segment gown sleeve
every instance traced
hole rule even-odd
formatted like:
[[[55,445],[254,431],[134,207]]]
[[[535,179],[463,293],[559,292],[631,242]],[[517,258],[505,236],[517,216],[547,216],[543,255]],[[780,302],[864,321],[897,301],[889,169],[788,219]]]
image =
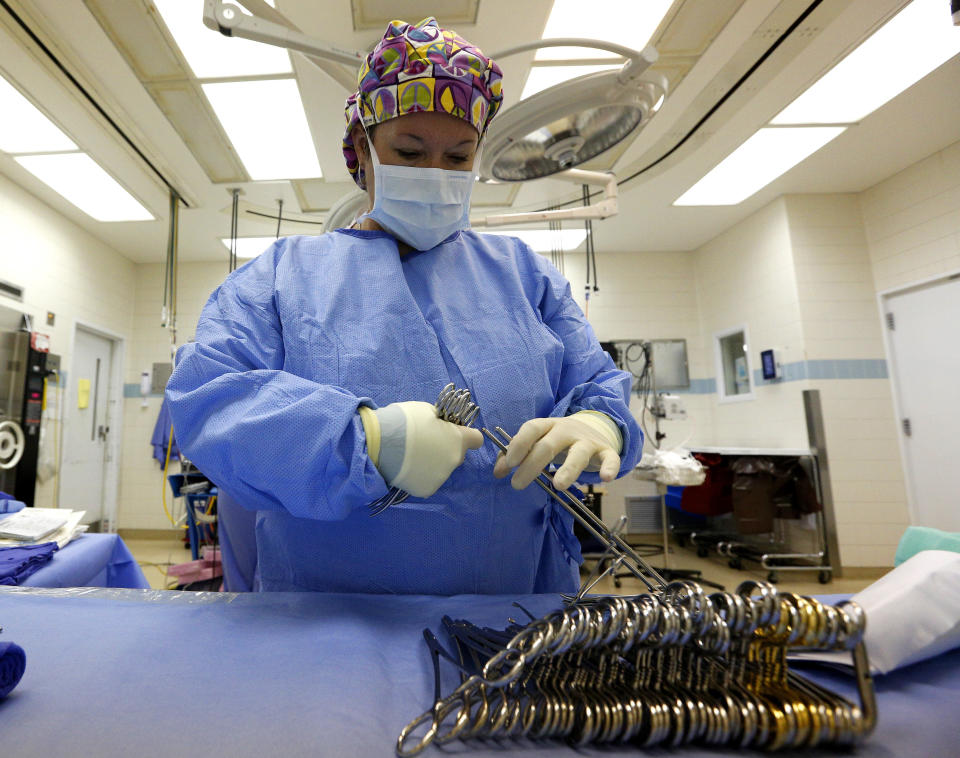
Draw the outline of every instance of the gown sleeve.
[[[274,297],[277,265],[283,254],[283,240],[233,274],[212,294],[202,312],[194,341],[181,347],[166,391],[178,443],[186,456],[214,482],[228,490],[246,508],[258,510],[284,510],[296,517],[325,520],[343,519],[353,509],[380,497],[388,489],[367,454],[366,441],[357,410],[360,405],[374,405],[368,398],[359,398],[339,387],[321,384],[284,371],[284,342]]]
[[[524,243],[517,241],[523,248],[529,269],[528,294],[546,326],[562,341],[564,349],[560,380],[556,396],[557,400],[551,416],[566,416],[582,410],[599,411],[612,419],[619,429],[623,439],[619,477],[631,471],[639,460],[643,445],[643,433],[629,408],[629,402],[633,377],[630,373],[618,370],[609,355],[601,348],[592,328],[572,296],[569,282],[547,259],[533,252]],[[599,482],[599,474],[583,472],[581,481]]]

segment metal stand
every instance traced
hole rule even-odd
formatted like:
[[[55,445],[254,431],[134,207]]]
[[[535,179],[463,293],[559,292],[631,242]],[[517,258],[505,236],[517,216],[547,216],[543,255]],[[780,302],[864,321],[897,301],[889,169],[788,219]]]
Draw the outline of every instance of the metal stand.
[[[784,456],[810,460],[810,475],[822,509],[815,513],[816,546],[812,552],[803,553],[790,550],[777,519],[770,541],[762,543],[740,535],[699,535],[703,542],[699,542],[697,533],[691,534],[691,540],[697,547],[698,555],[706,556],[707,552],[706,544],[712,542],[719,554],[727,557],[731,568],[742,569],[744,560],[756,562],[768,572],[767,579],[776,584],[781,572],[816,571],[819,583],[827,584],[835,577],[842,577],[842,572],[822,410],[819,390],[803,390],[803,399],[809,444],[809,449],[722,448],[698,447],[696,451],[735,456]]]
[[[725,589],[723,585],[702,579],[702,571],[693,569],[670,569],[669,564],[669,520],[666,502],[666,485],[657,482],[661,513],[663,568],[655,569],[666,581],[689,580],[721,590]],[[651,394],[654,399],[654,409],[650,411],[655,424],[654,446],[659,448],[660,440],[666,436],[661,433],[659,424],[660,418],[655,409],[656,405],[656,382],[653,361],[653,352],[650,342],[645,342],[646,353],[651,379]],[[614,573],[614,582],[616,587],[620,587],[620,578],[631,575],[626,573]]]

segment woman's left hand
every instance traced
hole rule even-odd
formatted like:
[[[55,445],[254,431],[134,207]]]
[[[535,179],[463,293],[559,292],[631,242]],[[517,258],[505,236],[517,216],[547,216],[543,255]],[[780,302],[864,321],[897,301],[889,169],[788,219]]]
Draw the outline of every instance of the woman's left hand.
[[[617,425],[603,414],[582,411],[566,417],[532,419],[523,424],[508,446],[505,454],[501,453],[496,462],[493,472],[495,477],[503,478],[516,467],[511,483],[512,487],[519,490],[528,486],[550,462],[563,463],[553,476],[554,487],[559,490],[566,490],[584,470],[598,471],[602,481],[612,481],[619,471],[622,440]]]

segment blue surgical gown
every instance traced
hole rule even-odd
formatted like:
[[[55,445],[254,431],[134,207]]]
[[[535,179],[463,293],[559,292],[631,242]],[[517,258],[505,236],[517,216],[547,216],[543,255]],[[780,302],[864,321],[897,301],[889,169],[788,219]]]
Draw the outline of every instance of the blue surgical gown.
[[[177,438],[187,457],[246,508],[256,511],[257,590],[441,594],[558,592],[576,589],[580,556],[570,516],[534,484],[520,492],[491,475],[497,452],[491,443],[467,453],[465,461],[431,498],[413,498],[372,518],[366,506],[388,490],[369,457],[357,408],[410,400],[433,402],[448,381],[469,389],[482,410],[475,426],[501,426],[513,434],[524,421],[589,409],[605,413],[617,423],[624,439],[621,476],[635,466],[643,438],[628,408],[631,375],[617,370],[570,295],[569,283],[546,260],[516,238],[459,232],[431,250],[399,256],[396,241],[386,232],[340,229],[320,236],[284,238],[234,273],[212,294],[201,315],[194,342],[181,346],[167,392]]]

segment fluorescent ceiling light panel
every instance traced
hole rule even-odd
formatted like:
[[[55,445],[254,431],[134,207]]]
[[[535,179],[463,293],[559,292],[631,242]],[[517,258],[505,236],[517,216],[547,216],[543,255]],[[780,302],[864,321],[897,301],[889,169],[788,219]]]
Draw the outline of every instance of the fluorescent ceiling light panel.
[[[320,178],[322,174],[295,79],[267,80],[202,84],[203,90],[251,178],[255,180],[268,180]]]
[[[818,127],[787,127],[765,128],[759,130],[673,203],[678,206],[735,205],[749,197],[813,153],[845,130],[843,126]]]
[[[202,18],[203,0],[153,0],[162,18],[195,76],[199,79],[292,73],[288,52],[282,48],[239,38],[227,37],[204,26]]]
[[[56,154],[21,156],[14,158],[24,168],[86,214],[98,221],[109,222],[153,220],[154,216],[105,171],[86,153],[74,152]]]
[[[24,153],[70,151],[78,149],[75,143],[71,140],[14,87],[4,77],[0,78],[0,150],[9,153]]]
[[[276,241],[274,237],[239,237],[237,240],[237,258],[247,260],[257,257]],[[229,238],[222,238],[221,241],[229,252],[231,242]]]
[[[586,229],[562,229],[557,231],[540,229],[506,230],[499,231],[479,232],[483,234],[512,236],[519,238],[537,252],[551,252],[555,246],[561,246],[566,251],[572,251],[581,245],[586,240]]]
[[[582,0],[555,0],[543,34],[543,39],[576,37],[602,40],[639,50],[646,46],[659,24],[670,8],[673,0],[604,0],[591,10]],[[549,60],[618,57],[613,53],[591,48],[576,48],[559,47],[538,49],[535,60]]]
[[[622,64],[616,63],[612,64],[588,65],[564,65],[532,66],[528,76],[520,100],[526,99],[539,92],[545,90],[562,82],[585,75],[602,71],[617,70],[621,68]]]
[[[859,121],[960,52],[960,27],[952,26],[948,5],[944,0],[915,0],[823,76],[771,121],[776,124],[828,123],[851,123]],[[958,97],[955,93],[944,93],[944,97]]]

